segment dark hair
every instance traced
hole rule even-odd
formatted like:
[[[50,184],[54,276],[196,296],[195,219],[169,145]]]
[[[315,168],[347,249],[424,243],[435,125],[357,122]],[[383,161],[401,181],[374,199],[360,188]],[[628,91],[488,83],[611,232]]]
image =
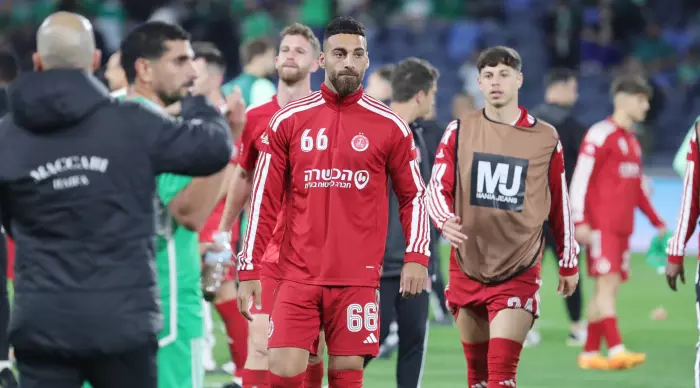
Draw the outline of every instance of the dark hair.
[[[516,50],[505,46],[493,46],[481,52],[477,60],[477,68],[480,72],[485,67],[494,67],[500,64],[502,64],[512,68],[518,71],[522,71],[522,61],[520,56]]]
[[[243,65],[249,65],[255,57],[262,55],[274,48],[274,44],[271,39],[264,37],[262,38],[257,38],[243,43],[240,48],[240,60]]]
[[[212,43],[208,42],[199,41],[192,43],[192,47],[194,52],[195,59],[201,58],[205,60],[208,65],[213,65],[217,67],[222,71],[225,71],[226,67],[226,62],[220,50]]]
[[[396,64],[387,64],[383,65],[377,69],[376,69],[375,73],[379,75],[379,77],[388,82],[391,82],[393,74],[396,68]]]
[[[5,83],[10,83],[16,79],[20,72],[20,67],[18,58],[11,52],[7,51],[2,51],[0,54],[0,82]]]
[[[576,78],[576,74],[573,70],[566,68],[555,68],[548,73],[545,80],[547,88],[556,84],[561,83],[567,82],[571,80]]]
[[[345,34],[358,35],[364,37],[366,36],[366,31],[364,26],[360,22],[353,18],[348,16],[343,16],[332,19],[328,24],[324,32],[324,42],[328,40],[332,36],[340,34]]]
[[[288,26],[283,29],[280,34],[280,40],[287,36],[301,36],[307,40],[311,44],[312,48],[317,55],[320,51],[320,43],[318,39],[310,27],[297,22],[295,22]]]
[[[392,94],[392,100],[398,102],[406,102],[412,98],[421,91],[428,93],[433,87],[439,76],[438,70],[427,61],[419,58],[409,57],[398,63],[391,78]]]
[[[132,84],[136,78],[135,62],[140,58],[155,60],[161,57],[167,50],[165,43],[168,41],[175,41],[190,40],[190,35],[178,25],[157,21],[153,21],[142,24],[130,32],[124,39],[121,44],[120,49],[121,55],[120,62],[125,74],[128,83]]]
[[[613,82],[611,88],[611,94],[613,97],[619,93],[623,93],[635,95],[636,94],[645,94],[647,97],[652,98],[653,90],[649,83],[644,77],[637,75],[626,74],[617,77]]]

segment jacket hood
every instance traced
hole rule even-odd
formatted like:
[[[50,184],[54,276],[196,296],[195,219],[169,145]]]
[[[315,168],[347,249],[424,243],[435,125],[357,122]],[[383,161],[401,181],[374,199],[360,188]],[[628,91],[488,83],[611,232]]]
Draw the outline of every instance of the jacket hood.
[[[10,112],[13,114],[14,122],[21,127],[36,133],[45,133],[57,131],[67,128],[83,120],[94,111],[96,107],[109,101],[109,92],[94,76],[83,70],[73,69],[52,69],[45,71],[28,73],[24,74],[13,83],[9,91]]]

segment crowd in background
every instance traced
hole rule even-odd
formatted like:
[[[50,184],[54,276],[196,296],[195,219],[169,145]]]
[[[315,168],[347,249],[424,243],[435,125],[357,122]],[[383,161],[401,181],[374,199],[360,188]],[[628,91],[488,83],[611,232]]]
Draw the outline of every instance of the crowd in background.
[[[194,40],[210,41],[216,44],[228,60],[227,78],[232,78],[240,72],[239,47],[241,42],[265,36],[276,37],[281,27],[292,21],[300,21],[320,32],[329,20],[337,14],[354,16],[369,28],[371,71],[384,64],[393,62],[410,55],[429,59],[440,71],[437,120],[446,123],[460,111],[481,107],[483,103],[476,81],[475,54],[485,47],[503,43],[518,50],[523,58],[525,79],[521,94],[522,105],[533,107],[543,100],[545,74],[551,67],[566,67],[578,70],[580,75],[580,98],[575,110],[577,117],[588,126],[610,113],[609,85],[612,77],[620,72],[644,74],[650,78],[654,89],[651,111],[639,132],[649,160],[666,163],[672,156],[700,109],[700,2],[695,0],[172,0],[5,0],[0,5],[0,47],[14,51],[25,68],[30,68],[37,24],[50,13],[60,9],[78,12],[89,17],[97,29],[98,45],[106,55],[113,52],[126,32],[139,23],[149,19],[158,19],[179,23],[192,33]],[[322,72],[316,72],[311,85],[318,85],[322,79]]]

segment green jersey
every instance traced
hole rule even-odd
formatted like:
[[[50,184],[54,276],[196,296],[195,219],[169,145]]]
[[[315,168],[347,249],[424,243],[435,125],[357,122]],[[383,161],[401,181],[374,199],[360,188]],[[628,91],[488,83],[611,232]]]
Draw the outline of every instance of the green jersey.
[[[161,299],[161,307],[164,317],[164,326],[159,336],[159,344],[163,347],[179,338],[190,339],[203,336],[203,321],[201,279],[201,266],[198,237],[197,233],[178,224],[167,208],[169,203],[192,182],[192,177],[166,173],[156,177],[156,197],[154,201],[156,217],[156,258],[157,276]],[[143,97],[137,97],[132,100],[138,102],[158,112],[165,114],[160,106]],[[122,95],[119,99],[126,99]]]
[[[676,154],[673,163],[673,167],[677,174],[684,178],[686,163],[687,165],[687,159],[686,159],[692,135],[693,132],[700,121],[700,116],[698,116],[688,132],[684,140]]]
[[[268,79],[259,77],[246,73],[241,73],[241,74],[221,87],[221,91],[225,95],[231,94],[235,86],[238,86],[241,91],[244,101],[247,107],[257,106],[267,102],[276,94],[276,89],[273,83]]]

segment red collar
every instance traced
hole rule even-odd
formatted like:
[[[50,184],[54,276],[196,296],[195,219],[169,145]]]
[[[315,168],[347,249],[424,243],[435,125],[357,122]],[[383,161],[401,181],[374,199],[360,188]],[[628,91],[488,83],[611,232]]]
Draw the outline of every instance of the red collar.
[[[361,85],[358,90],[351,94],[347,96],[343,97],[338,96],[338,94],[329,89],[323,82],[320,89],[321,89],[322,96],[326,102],[328,104],[332,106],[340,106],[338,107],[348,106],[357,103],[361,98],[363,94],[363,89]]]

